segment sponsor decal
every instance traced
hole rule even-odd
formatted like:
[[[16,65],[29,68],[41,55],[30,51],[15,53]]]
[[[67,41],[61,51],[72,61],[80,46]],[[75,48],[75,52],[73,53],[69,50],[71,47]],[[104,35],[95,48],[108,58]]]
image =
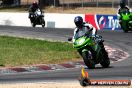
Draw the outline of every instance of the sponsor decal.
[[[96,20],[97,18],[97,22],[101,30],[102,29],[110,29],[111,30],[120,29],[119,20],[118,20],[116,15],[97,15]]]
[[[98,22],[100,29],[103,29],[106,25],[106,18],[103,16],[101,16],[99,20],[99,24]]]
[[[115,80],[117,79],[109,80],[110,79],[104,80],[94,80],[89,78],[88,70],[85,70],[83,67],[81,70],[81,77],[79,77],[79,81],[82,87],[83,86],[90,86],[88,85],[95,86],[104,86],[102,85],[107,86],[130,86],[131,85],[131,81],[129,80]]]
[[[103,29],[114,30],[120,30],[121,29],[117,15],[92,15],[86,14],[85,17],[85,21],[91,23],[95,28],[99,30],[99,29]]]
[[[96,19],[96,15],[94,15],[86,14],[85,17],[85,21],[91,24],[98,30],[100,29],[98,26],[96,22],[97,22]]]

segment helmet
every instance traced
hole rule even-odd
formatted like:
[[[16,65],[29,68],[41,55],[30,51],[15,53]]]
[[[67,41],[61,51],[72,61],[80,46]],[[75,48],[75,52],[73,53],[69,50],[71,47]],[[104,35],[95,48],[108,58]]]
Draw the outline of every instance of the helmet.
[[[76,16],[74,20],[75,25],[78,27],[82,27],[83,23],[83,18],[80,16]]]
[[[35,1],[31,4],[35,7],[39,6],[37,5],[39,4]]]
[[[125,0],[121,0],[120,3],[120,7],[123,8],[127,5],[126,4]]]

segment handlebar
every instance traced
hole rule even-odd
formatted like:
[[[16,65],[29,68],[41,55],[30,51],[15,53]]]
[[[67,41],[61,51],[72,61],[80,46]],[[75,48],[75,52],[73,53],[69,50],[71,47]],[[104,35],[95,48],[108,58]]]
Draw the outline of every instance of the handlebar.
[[[70,37],[69,36],[68,41],[72,41],[72,37]]]

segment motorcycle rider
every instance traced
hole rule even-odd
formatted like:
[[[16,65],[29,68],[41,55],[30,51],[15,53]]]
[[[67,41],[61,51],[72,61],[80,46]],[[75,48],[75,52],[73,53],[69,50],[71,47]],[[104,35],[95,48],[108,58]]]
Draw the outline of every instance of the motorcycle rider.
[[[74,43],[74,39],[77,32],[81,31],[85,33],[88,31],[90,31],[90,36],[95,39],[97,36],[97,32],[96,28],[91,25],[91,24],[87,22],[83,22],[83,18],[80,16],[76,16],[74,20],[74,22],[76,26],[75,30],[74,31],[73,41]]]
[[[41,13],[42,12],[40,8],[39,7],[38,3],[37,3],[35,0],[29,8],[29,18],[31,18],[31,15],[34,15],[37,9],[40,9]]]
[[[122,25],[122,19],[121,14],[125,11],[130,12],[130,10],[128,6],[126,5],[126,1],[125,0],[121,0],[120,2],[120,6],[117,12],[117,14],[119,21],[119,23],[122,27],[121,23]]]
[[[104,51],[105,49],[103,43],[102,36],[97,35],[97,31],[95,27],[93,27],[90,23],[86,22],[83,22],[83,18],[80,16],[76,16],[74,20],[74,22],[76,26],[75,30],[74,31],[74,35],[72,39],[73,43],[75,41],[75,37],[78,32],[81,31],[81,33],[85,33],[84,34],[88,32],[88,31],[91,32],[87,35],[90,35],[92,39],[93,39],[95,43],[97,43],[101,46]],[[81,54],[81,53],[80,52],[80,54]]]

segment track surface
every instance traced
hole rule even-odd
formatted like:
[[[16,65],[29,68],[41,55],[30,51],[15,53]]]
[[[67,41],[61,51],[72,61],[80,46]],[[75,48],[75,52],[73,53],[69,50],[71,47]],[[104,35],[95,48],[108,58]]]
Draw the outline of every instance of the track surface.
[[[124,33],[121,31],[98,31],[98,34],[102,35],[104,40],[105,40],[105,44],[112,46],[110,47],[120,48],[129,53],[130,57],[127,59],[119,62],[113,63],[111,64],[110,68],[101,68],[99,65],[96,69],[92,70],[87,70],[89,71],[89,75],[91,79],[132,79],[132,55],[132,32],[128,33]],[[74,80],[78,79],[78,78],[80,74],[80,68],[75,68],[77,69],[69,69],[57,71],[49,71],[39,72],[27,73],[13,74],[1,75],[0,73],[0,82],[23,82],[28,81],[28,82],[47,81],[52,81],[72,80],[70,81]],[[67,38],[73,34],[73,29],[56,29],[44,28],[46,29],[40,28],[22,27],[14,27],[4,26],[0,26],[0,35],[6,35],[13,36],[24,37],[40,39],[45,39],[67,41]]]

